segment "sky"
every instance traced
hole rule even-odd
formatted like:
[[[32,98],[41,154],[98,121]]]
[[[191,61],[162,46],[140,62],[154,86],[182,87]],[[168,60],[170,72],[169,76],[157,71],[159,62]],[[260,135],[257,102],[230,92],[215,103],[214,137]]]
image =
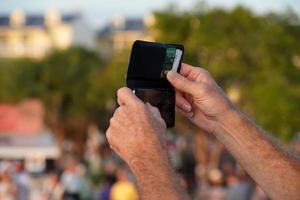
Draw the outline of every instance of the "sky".
[[[178,8],[183,9],[188,9],[193,7],[199,0],[0,0],[0,14],[6,14],[16,9],[24,10],[27,13],[42,13],[47,10],[52,9],[57,9],[64,13],[81,12],[89,23],[94,27],[97,28],[102,26],[114,17],[119,16],[140,17],[148,14],[155,10],[160,10],[165,8],[172,3],[177,5]],[[300,15],[300,0],[206,0],[204,2],[213,7],[214,6],[222,7],[230,9],[239,4],[247,6],[257,13],[263,13],[271,10],[279,12],[282,12],[289,7],[291,8]]]

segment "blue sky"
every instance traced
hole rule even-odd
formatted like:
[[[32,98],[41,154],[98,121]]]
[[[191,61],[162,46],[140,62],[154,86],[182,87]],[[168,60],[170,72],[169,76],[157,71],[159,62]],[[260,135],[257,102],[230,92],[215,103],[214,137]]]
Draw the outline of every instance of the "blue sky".
[[[93,26],[97,27],[102,25],[114,16],[122,15],[127,16],[142,16],[149,13],[154,10],[163,9],[171,3],[176,3],[180,9],[187,9],[193,6],[193,5],[200,0],[0,0],[0,13],[7,13],[15,9],[21,9],[31,13],[43,13],[45,10],[53,8],[58,9],[64,12],[70,12],[79,11],[83,13],[86,18]],[[274,10],[282,13],[286,8],[290,7],[300,14],[300,0],[206,0],[207,5],[231,8],[238,4],[246,5],[258,13]]]

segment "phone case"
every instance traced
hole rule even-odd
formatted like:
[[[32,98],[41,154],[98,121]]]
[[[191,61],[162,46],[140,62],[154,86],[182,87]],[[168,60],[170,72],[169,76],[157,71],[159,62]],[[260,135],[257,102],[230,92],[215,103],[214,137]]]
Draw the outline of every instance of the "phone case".
[[[138,40],[133,43],[126,79],[127,87],[131,88],[135,92],[136,96],[145,102],[149,102],[153,106],[157,107],[166,123],[167,127],[173,127],[175,124],[175,91],[172,85],[168,81],[165,76],[167,70],[166,66],[172,62],[172,58],[168,57],[170,51],[178,50],[182,51],[182,53],[177,70],[179,72],[183,56],[184,48],[182,45],[176,44],[165,44],[161,43],[149,42]]]

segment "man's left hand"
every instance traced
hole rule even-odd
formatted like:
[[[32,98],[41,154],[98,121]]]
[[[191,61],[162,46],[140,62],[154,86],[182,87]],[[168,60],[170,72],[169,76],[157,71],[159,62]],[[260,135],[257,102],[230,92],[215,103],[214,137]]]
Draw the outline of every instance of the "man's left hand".
[[[132,90],[125,87],[118,90],[117,94],[119,107],[115,110],[113,117],[110,120],[110,125],[106,133],[107,139],[112,149],[121,157],[125,160],[130,167],[137,160],[139,161],[155,159],[161,160],[163,155],[163,159],[167,159],[165,132],[166,134],[166,126],[164,121],[161,117],[159,110],[148,103],[146,104],[136,97]]]

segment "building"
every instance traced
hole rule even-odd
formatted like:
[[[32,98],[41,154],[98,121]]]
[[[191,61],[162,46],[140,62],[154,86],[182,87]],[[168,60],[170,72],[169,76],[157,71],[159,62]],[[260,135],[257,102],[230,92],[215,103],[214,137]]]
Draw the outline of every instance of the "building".
[[[23,57],[40,58],[44,57],[48,52],[54,49],[65,49],[71,46],[80,46],[91,49],[94,48],[96,34],[90,26],[86,23],[81,15],[77,13],[76,14],[62,15],[56,10],[49,11],[42,15],[26,15],[23,11],[17,10],[8,15],[0,15],[0,57],[5,58],[12,58]]]
[[[0,163],[8,161],[24,161],[26,170],[30,172],[41,172],[49,168],[54,161],[59,157],[60,151],[54,136],[50,131],[45,129],[44,122],[44,107],[39,100],[32,99],[30,100],[26,100],[18,104],[0,104]]]
[[[109,54],[123,51],[130,48],[135,40],[144,40],[153,41],[153,37],[151,37],[147,30],[149,26],[153,23],[153,17],[149,16],[144,19],[142,18],[134,18],[116,17],[109,23],[101,29],[98,36],[99,42],[101,47],[106,47],[102,49],[102,54]]]

